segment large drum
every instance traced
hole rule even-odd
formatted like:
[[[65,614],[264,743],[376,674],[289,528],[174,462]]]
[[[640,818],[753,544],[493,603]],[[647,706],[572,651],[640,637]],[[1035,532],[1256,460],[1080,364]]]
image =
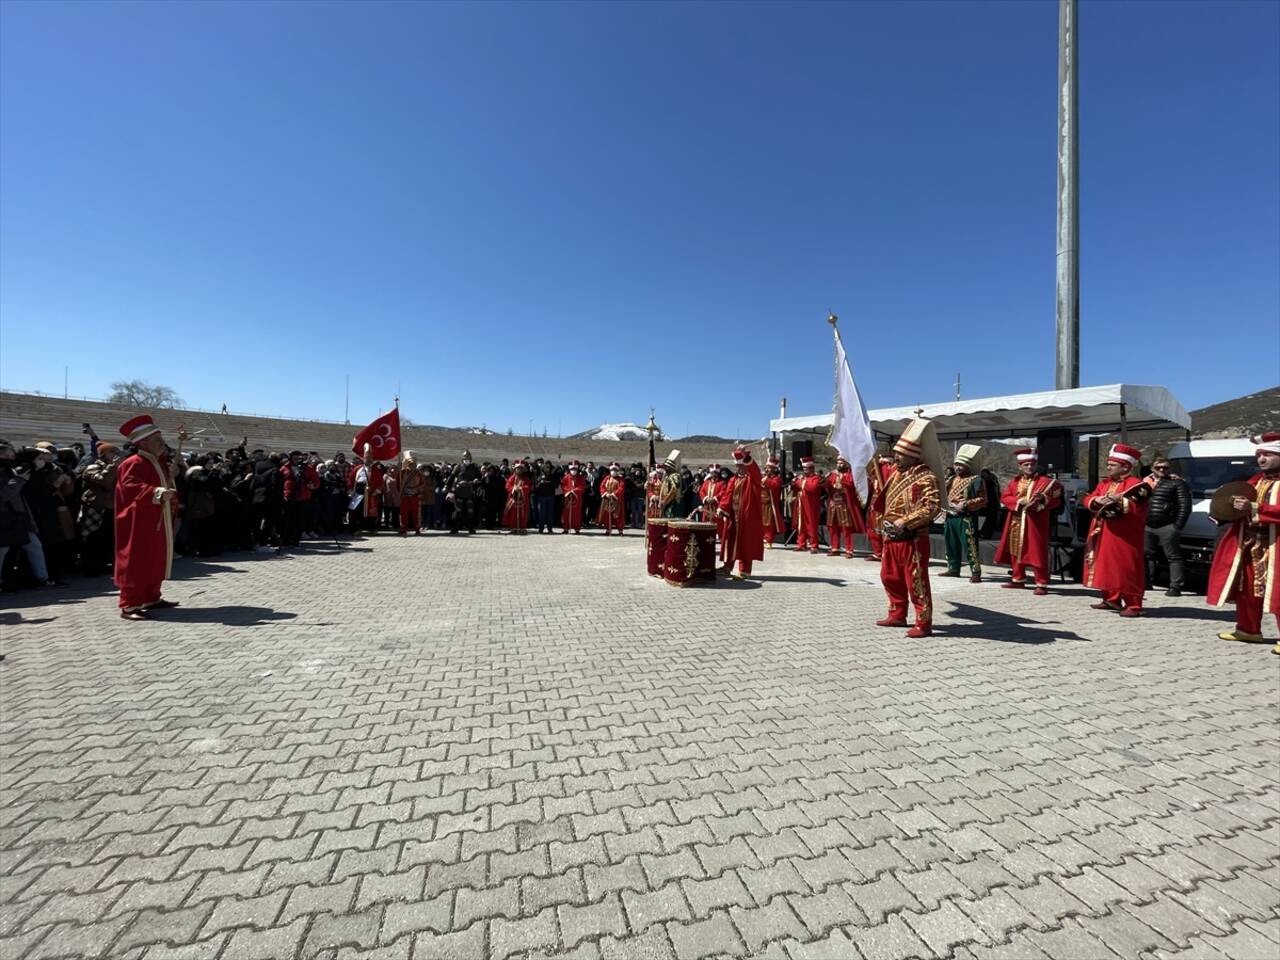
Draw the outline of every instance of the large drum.
[[[714,523],[672,520],[668,524],[667,542],[662,567],[662,575],[668,584],[682,587],[702,583],[714,583],[716,579],[716,527]]]
[[[665,518],[649,518],[646,522],[646,537],[647,571],[650,576],[662,577],[663,573],[662,569],[667,545],[667,531],[669,520]]]

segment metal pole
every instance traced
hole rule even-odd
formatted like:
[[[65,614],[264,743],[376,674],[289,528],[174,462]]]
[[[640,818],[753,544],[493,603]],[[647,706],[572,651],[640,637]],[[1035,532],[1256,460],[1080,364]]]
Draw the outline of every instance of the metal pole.
[[[349,373],[346,377],[345,399],[344,408],[344,422],[349,425],[350,424],[349,413]]]
[[[955,400],[958,402],[961,398],[961,375],[959,371],[957,374],[955,384]]]
[[[1078,71],[1078,41],[1077,0],[1060,0],[1058,80],[1058,178],[1056,276],[1056,390],[1079,388],[1079,228]]]

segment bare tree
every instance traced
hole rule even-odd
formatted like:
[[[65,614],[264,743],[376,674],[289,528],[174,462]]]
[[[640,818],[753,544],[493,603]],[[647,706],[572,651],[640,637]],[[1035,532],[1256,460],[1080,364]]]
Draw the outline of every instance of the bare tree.
[[[109,402],[119,403],[148,408],[164,408],[171,409],[183,407],[184,402],[173,389],[166,386],[154,385],[141,380],[115,381],[110,385],[112,392],[108,398]]]

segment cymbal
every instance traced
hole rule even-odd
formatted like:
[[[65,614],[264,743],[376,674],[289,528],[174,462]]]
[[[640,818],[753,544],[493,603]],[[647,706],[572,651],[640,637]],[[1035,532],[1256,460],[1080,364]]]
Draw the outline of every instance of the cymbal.
[[[1213,494],[1208,512],[1212,518],[1221,522],[1232,522],[1241,518],[1246,515],[1246,511],[1237,510],[1231,502],[1237,497],[1242,497],[1253,503],[1256,499],[1257,491],[1253,485],[1243,481],[1233,481],[1220,486]]]

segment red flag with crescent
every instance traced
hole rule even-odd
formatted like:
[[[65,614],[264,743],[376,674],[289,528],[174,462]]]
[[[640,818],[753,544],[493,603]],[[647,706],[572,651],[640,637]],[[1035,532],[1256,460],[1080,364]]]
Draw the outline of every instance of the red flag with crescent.
[[[381,461],[392,460],[398,457],[401,449],[401,433],[398,407],[377,418],[357,434],[353,441],[353,451],[362,457],[365,444],[369,445],[372,459]]]

